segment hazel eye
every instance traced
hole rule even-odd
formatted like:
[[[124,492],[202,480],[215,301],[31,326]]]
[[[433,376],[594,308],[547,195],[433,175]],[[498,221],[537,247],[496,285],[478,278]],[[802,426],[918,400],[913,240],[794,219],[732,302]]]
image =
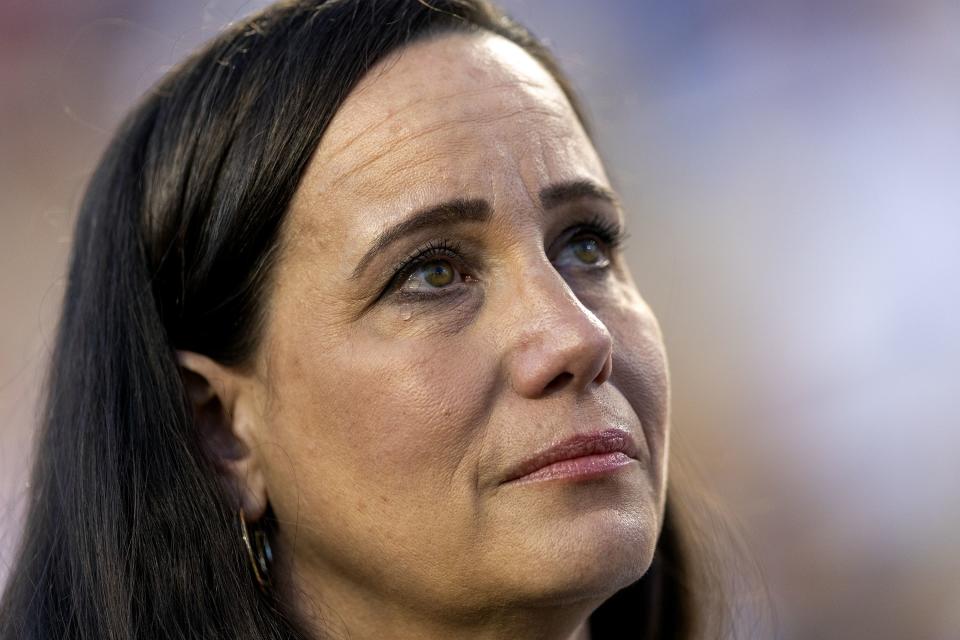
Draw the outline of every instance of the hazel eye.
[[[409,275],[404,284],[412,284],[411,288],[416,289],[422,287],[423,282],[435,288],[441,288],[455,281],[455,270],[450,261],[442,258],[430,260],[421,264],[414,272]]]
[[[598,242],[593,238],[584,238],[573,243],[574,248],[574,252],[580,260],[588,264],[595,264],[604,258],[603,252],[600,249]]]
[[[423,274],[424,279],[431,287],[441,287],[450,284],[453,280],[453,267],[448,260],[432,260],[422,266],[418,271]]]
[[[564,248],[563,254],[567,254],[567,259],[561,258],[559,262],[564,263],[573,268],[604,269],[610,265],[611,251],[607,243],[592,234],[585,234],[581,233],[568,240]],[[573,258],[569,257],[571,253]]]
[[[594,214],[591,218],[585,219],[569,228],[572,232],[567,238],[561,253],[565,254],[572,253],[580,267],[585,266],[591,270],[595,269],[602,271],[611,266],[615,253],[623,244],[628,235],[619,223],[606,220],[599,214]],[[568,263],[571,258],[560,259],[561,263]],[[572,268],[577,268],[578,264],[569,264]]]

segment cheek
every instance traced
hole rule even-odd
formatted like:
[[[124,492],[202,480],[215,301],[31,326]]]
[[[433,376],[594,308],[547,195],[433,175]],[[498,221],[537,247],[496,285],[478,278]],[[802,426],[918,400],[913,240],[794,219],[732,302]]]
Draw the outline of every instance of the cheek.
[[[605,308],[602,318],[614,338],[613,368],[611,380],[627,400],[640,419],[654,462],[661,462],[666,452],[666,440],[668,436],[670,416],[670,388],[667,358],[658,324],[650,308],[635,293],[626,299],[630,302]]]
[[[669,418],[670,392],[666,356],[659,334],[649,317],[642,314],[632,314],[618,320],[610,330],[623,346],[620,350],[614,349],[613,380],[628,399],[646,428],[655,427],[666,428]]]
[[[277,392],[266,424],[283,446],[271,448],[266,459],[269,497],[280,520],[298,525],[287,530],[297,543],[289,542],[297,561],[376,584],[398,580],[410,581],[408,589],[422,590],[425,583],[439,583],[436,573],[464,556],[464,545],[475,538],[477,453],[486,419],[486,399],[492,396],[482,382],[492,380],[487,365],[466,357],[471,344],[462,338],[457,342],[417,337],[354,336],[313,349],[304,345],[285,356],[275,353],[272,385]]]
[[[449,481],[475,473],[469,461],[479,440],[478,431],[485,421],[482,365],[474,358],[467,359],[470,348],[463,339],[455,342],[426,336],[411,338],[366,337],[351,339],[317,353],[301,350],[285,360],[286,367],[276,366],[274,385],[279,391],[272,422],[284,434],[299,458],[309,457],[308,471],[342,487],[374,486],[384,495],[414,494],[423,499],[470,485]]]

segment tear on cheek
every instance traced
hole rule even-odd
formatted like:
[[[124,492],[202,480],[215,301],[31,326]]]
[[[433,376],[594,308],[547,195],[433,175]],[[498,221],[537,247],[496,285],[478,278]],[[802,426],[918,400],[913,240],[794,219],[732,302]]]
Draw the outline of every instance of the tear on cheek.
[[[478,322],[483,308],[484,297],[481,292],[470,291],[475,285],[463,286],[455,293],[446,294],[439,299],[416,302],[406,302],[398,305],[395,311],[395,320],[396,334],[408,337],[450,337],[457,336]]]

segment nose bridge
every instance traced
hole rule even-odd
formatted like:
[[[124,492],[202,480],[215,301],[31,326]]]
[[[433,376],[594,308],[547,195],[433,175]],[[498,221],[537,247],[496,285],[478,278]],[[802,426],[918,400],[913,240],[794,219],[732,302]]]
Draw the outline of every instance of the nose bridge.
[[[516,329],[508,358],[509,376],[512,386],[520,395],[531,398],[549,394],[569,385],[579,392],[593,383],[601,384],[609,378],[612,370],[612,337],[608,329],[598,317],[582,303],[561,275],[543,254],[525,263],[521,276],[514,280],[520,284],[515,290],[510,315]]]

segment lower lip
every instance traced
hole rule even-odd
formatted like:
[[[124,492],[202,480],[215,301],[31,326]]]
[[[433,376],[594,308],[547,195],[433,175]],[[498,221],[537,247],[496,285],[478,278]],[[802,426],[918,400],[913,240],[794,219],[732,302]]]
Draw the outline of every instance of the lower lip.
[[[525,484],[525,483],[560,479],[587,480],[604,476],[631,463],[636,461],[622,452],[610,452],[612,453],[597,454],[559,461],[537,470],[531,473],[511,481],[512,484]]]

